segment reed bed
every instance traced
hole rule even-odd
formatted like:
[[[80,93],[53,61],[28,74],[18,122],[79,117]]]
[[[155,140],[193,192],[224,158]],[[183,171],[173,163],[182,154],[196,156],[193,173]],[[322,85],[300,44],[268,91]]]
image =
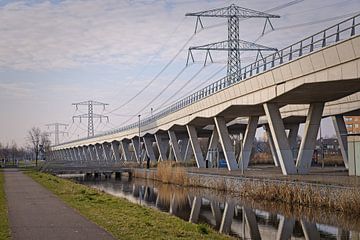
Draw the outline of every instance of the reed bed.
[[[175,165],[174,162],[170,161],[164,161],[157,164],[157,171],[155,175],[155,179],[160,181],[164,183],[169,183],[186,186],[188,185],[188,180],[187,173],[185,167]]]
[[[350,214],[360,215],[360,190],[352,189],[340,191],[333,191],[332,189],[325,187],[320,188],[311,186],[305,186],[294,184],[282,184],[260,183],[252,183],[248,182],[243,184],[242,189],[239,193],[242,197],[250,198],[257,201],[280,202],[295,205],[304,206],[312,208],[317,208],[328,209],[332,211],[339,211]]]

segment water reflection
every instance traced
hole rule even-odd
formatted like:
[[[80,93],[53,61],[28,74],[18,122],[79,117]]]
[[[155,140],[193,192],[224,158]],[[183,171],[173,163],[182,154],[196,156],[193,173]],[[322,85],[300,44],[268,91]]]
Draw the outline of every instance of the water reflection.
[[[115,196],[125,198],[132,202],[157,209],[169,213],[189,222],[196,223],[206,223],[210,225],[219,232],[231,235],[241,239],[348,239],[355,239],[360,240],[360,233],[351,229],[346,230],[340,227],[323,223],[318,223],[311,221],[304,217],[299,217],[291,216],[274,211],[267,211],[256,208],[236,197],[219,192],[207,189],[191,188],[184,188],[172,185],[168,185],[155,182],[142,180],[114,179],[85,178],[77,178],[77,180],[87,185],[106,192]],[[332,220],[336,222],[337,219],[331,216]]]

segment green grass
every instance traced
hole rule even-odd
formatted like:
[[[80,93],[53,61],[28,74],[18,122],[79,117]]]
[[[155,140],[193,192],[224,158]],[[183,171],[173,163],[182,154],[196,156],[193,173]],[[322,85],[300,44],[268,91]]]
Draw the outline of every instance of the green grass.
[[[212,239],[230,239],[229,236],[222,235],[216,232],[210,227],[204,224],[198,225],[187,222],[163,212],[135,204],[131,203],[125,199],[119,198],[71,181],[59,178],[51,175],[33,171],[25,172],[36,181],[57,195],[65,202],[77,210],[84,216],[105,229],[118,239]]]
[[[4,189],[4,176],[2,170],[0,170],[0,239],[7,240],[5,239],[10,239],[10,229],[8,219],[8,214],[6,201]]]

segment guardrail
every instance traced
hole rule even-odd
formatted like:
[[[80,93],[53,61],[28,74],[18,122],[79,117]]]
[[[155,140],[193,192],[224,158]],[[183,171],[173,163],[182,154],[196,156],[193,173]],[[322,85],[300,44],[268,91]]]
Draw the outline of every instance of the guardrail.
[[[153,122],[165,116],[175,112],[196,102],[218,92],[254,75],[261,73],[288,62],[319,49],[329,46],[335,43],[349,38],[360,33],[360,14],[359,14],[330,27],[278,51],[254,62],[240,69],[240,73],[236,73],[236,78],[232,75],[231,77],[227,76],[207,86],[184,98],[155,114],[140,121],[140,127]],[[134,128],[139,128],[139,123],[136,122],[120,128],[95,135],[94,137],[89,137],[67,142],[67,143],[71,143],[92,138],[99,137],[124,131]]]

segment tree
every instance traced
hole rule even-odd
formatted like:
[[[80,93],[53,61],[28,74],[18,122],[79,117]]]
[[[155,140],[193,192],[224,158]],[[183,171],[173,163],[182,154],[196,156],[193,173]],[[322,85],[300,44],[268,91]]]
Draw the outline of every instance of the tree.
[[[40,149],[45,155],[46,157],[46,153],[50,152],[51,141],[49,140],[49,136],[47,132],[42,132],[41,135],[40,146],[41,144],[41,149]]]
[[[34,153],[35,157],[36,167],[37,165],[38,159],[40,152],[41,135],[41,130],[37,127],[33,127],[30,131],[29,129],[27,140],[28,138],[29,144],[29,146],[33,153]]]

